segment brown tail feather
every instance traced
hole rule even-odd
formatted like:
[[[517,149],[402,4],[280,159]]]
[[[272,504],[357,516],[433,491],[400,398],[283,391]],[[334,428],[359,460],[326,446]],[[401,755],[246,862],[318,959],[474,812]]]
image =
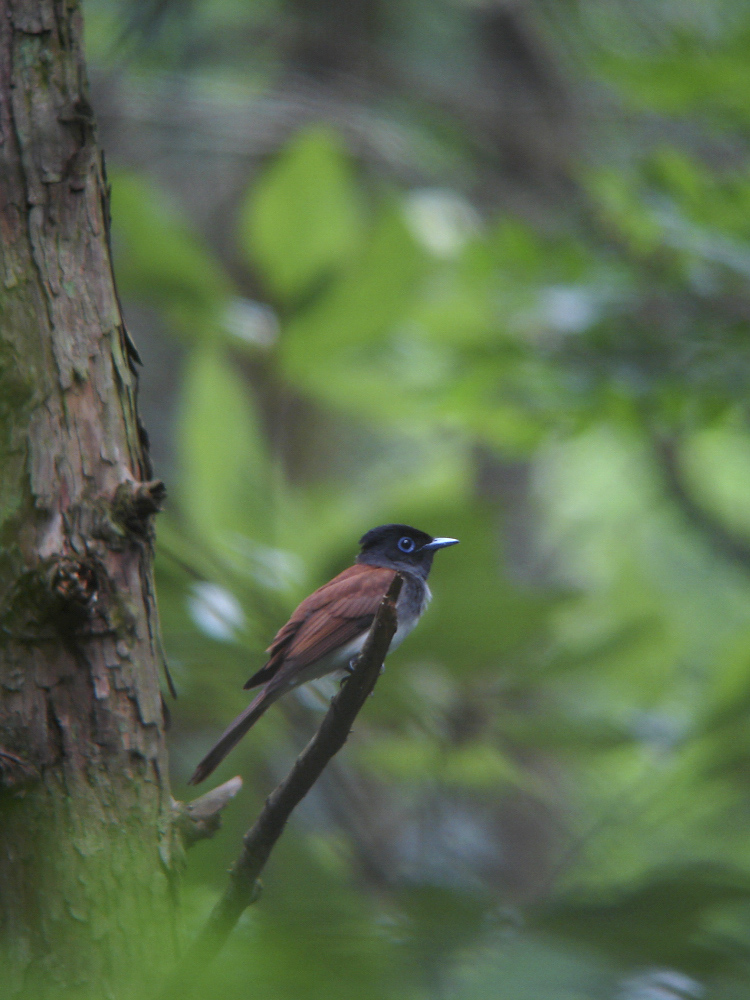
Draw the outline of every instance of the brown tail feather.
[[[201,782],[212,773],[215,769],[271,704],[282,694],[283,690],[269,692],[265,687],[253,700],[243,712],[235,718],[214,746],[205,756],[198,765],[188,784],[195,785]]]

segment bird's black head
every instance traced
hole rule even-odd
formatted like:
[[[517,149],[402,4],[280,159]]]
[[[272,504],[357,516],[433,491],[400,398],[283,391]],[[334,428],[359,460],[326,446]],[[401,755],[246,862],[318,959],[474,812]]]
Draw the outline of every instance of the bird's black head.
[[[426,578],[429,572],[434,554],[436,550],[458,543],[457,539],[439,537],[435,538],[424,532],[404,524],[389,524],[370,529],[360,540],[361,552],[357,558],[357,562],[403,570],[421,575]]]

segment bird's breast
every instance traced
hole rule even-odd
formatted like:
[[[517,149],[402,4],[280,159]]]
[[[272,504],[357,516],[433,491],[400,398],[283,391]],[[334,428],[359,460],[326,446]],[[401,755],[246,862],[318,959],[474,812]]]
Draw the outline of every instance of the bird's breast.
[[[389,652],[397,648],[415,627],[431,599],[432,595],[426,583],[418,577],[404,574],[404,584],[396,607],[398,624],[396,632],[389,648]],[[367,637],[369,629],[353,640],[312,664],[295,677],[294,685],[319,678],[327,674],[343,672],[361,651]]]
[[[426,582],[418,578],[405,575],[404,585],[396,607],[397,612],[398,626],[389,650],[395,649],[405,639],[418,623],[419,619],[431,600],[432,595]]]

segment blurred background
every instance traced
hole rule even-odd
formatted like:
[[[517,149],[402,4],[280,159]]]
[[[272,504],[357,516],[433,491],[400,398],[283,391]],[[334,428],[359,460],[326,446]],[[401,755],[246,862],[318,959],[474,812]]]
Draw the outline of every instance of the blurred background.
[[[265,872],[263,899],[246,914],[213,975],[216,995],[297,1000],[678,1000],[746,998],[750,987],[750,339],[750,8],[737,0],[211,0],[84,0],[89,70],[110,177],[116,271],[129,329],[143,357],[140,400],[156,470],[169,489],[168,510],[159,518],[157,574],[165,647],[180,697],[172,706],[171,752],[175,796],[193,797],[183,784],[202,755],[249,697],[240,688],[295,603],[351,561],[364,530],[393,520],[462,540],[435,562],[431,611],[389,663],[347,746],[297,813]],[[272,708],[216,775],[242,774],[246,788],[225,813],[224,830],[190,854],[183,903],[188,938],[222,889],[242,834],[321,718],[327,691],[311,689]]]

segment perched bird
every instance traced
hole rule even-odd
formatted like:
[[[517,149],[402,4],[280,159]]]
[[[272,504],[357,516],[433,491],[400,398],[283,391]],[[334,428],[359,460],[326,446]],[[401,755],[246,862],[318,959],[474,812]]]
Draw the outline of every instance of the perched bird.
[[[399,645],[415,626],[431,599],[427,580],[434,554],[438,549],[457,544],[458,539],[435,537],[404,524],[388,524],[371,529],[359,541],[361,550],[354,564],[305,599],[279,631],[268,649],[269,659],[244,685],[245,689],[262,685],[261,690],[250,704],[233,722],[196,768],[189,784],[200,783],[211,773],[271,704],[296,686],[331,673],[347,671],[352,660],[361,650],[380,603],[397,572],[403,575],[404,583],[396,606],[398,625],[390,649]]]

